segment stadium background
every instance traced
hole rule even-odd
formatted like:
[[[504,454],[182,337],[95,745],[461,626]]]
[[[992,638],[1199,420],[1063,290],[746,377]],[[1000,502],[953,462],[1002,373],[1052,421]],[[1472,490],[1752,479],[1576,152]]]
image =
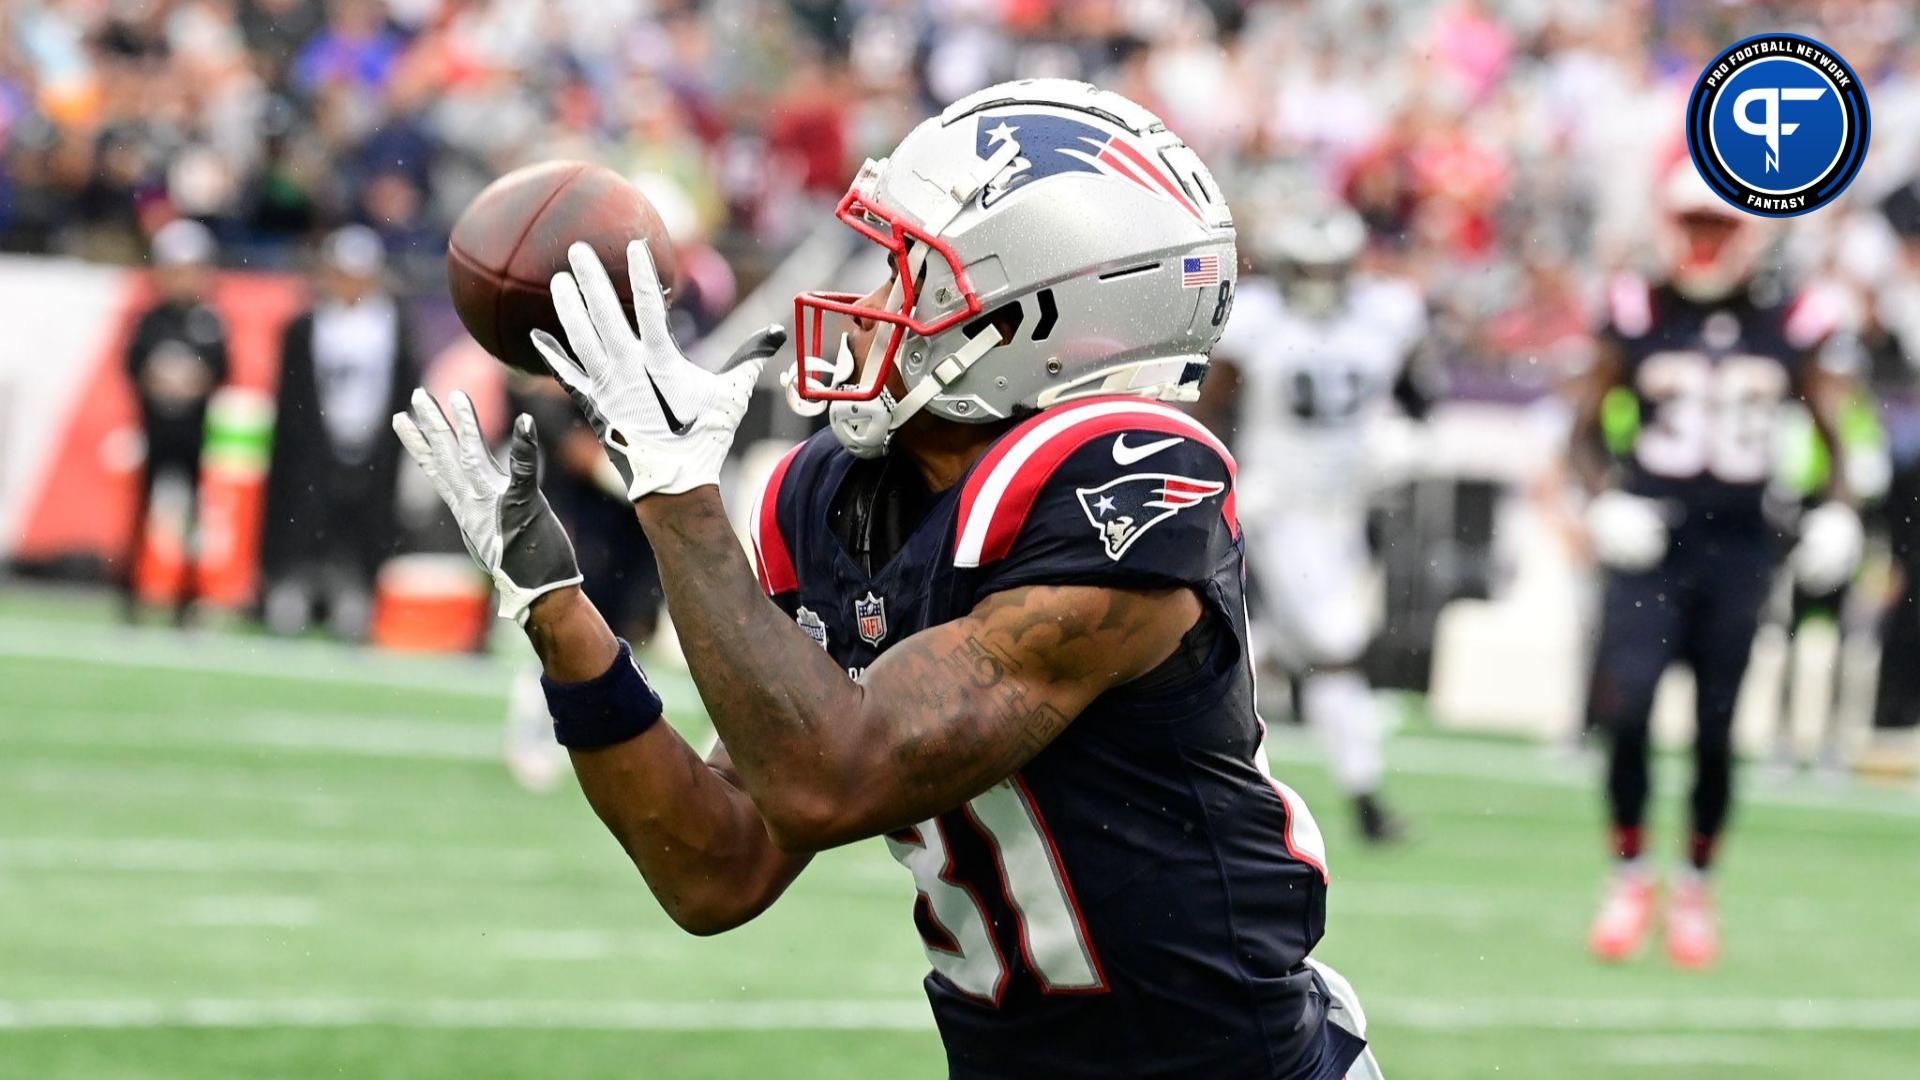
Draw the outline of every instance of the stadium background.
[[[701,250],[703,308],[686,329],[718,345],[784,306],[792,280],[842,274],[848,248],[819,225],[855,167],[944,101],[1012,74],[1086,76],[1149,103],[1203,155],[1243,218],[1302,187],[1343,194],[1373,226],[1372,265],[1421,284],[1452,381],[1431,460],[1401,491],[1406,541],[1384,551],[1396,606],[1379,663],[1387,677],[1422,688],[1389,755],[1422,842],[1378,857],[1338,843],[1328,956],[1353,977],[1374,1010],[1384,1062],[1400,1077],[1879,1074],[1920,1058],[1920,1000],[1912,992],[1913,794],[1757,773],[1725,880],[1730,959],[1711,976],[1593,969],[1578,947],[1601,855],[1589,763],[1544,755],[1537,741],[1569,731],[1579,690],[1588,583],[1523,497],[1553,447],[1550,392],[1583,362],[1603,280],[1647,257],[1653,173],[1677,142],[1678,103],[1711,50],[1757,29],[1804,29],[1839,50],[1867,80],[1876,118],[1873,154],[1845,204],[1794,224],[1772,271],[1849,313],[1873,309],[1896,262],[1879,206],[1920,175],[1920,28],[1902,3],[1264,2],[679,3],[390,0],[0,5],[0,559],[0,958],[0,1072],[24,1075],[934,1075],[903,877],[873,850],[836,854],[761,924],[714,942],[676,937],[573,795],[535,801],[513,790],[493,759],[508,677],[524,655],[509,635],[476,656],[402,657],[318,640],[269,641],[240,617],[251,601],[279,328],[303,302],[319,236],[350,222],[379,232],[432,386],[492,378],[446,306],[440,261],[450,218],[487,179],[528,160],[589,157],[677,192],[678,240]],[[149,286],[141,269],[152,234],[178,216],[204,221],[218,238],[234,366],[202,465],[209,600],[234,612],[187,636],[117,627],[97,585],[122,571],[141,449],[119,355]],[[402,479],[405,557],[388,563],[375,641],[440,652],[471,647],[484,600],[425,485]],[[145,542],[141,580],[158,595],[184,557],[162,521]],[[1283,741],[1275,764],[1332,803],[1310,745]],[[1776,696],[1750,692],[1743,731],[1758,746]],[[667,697],[696,729],[696,697],[683,681]],[[1751,679],[1778,680],[1777,640]],[[1912,441],[1899,408],[1888,409],[1891,441]],[[771,407],[756,433],[791,438]]]

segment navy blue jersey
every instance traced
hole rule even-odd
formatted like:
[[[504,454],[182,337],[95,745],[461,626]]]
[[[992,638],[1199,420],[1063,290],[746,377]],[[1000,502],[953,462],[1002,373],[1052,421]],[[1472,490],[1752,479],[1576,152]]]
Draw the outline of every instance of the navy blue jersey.
[[[763,584],[775,601],[855,677],[891,646],[920,630],[964,616],[991,593],[1035,584],[1194,589],[1207,613],[1174,658],[1137,680],[1100,696],[1020,772],[952,811],[886,838],[920,890],[913,915],[933,968],[925,982],[955,1077],[1341,1077],[1361,1044],[1324,1021],[1325,995],[1303,961],[1323,933],[1326,885],[1323,839],[1301,800],[1267,775],[1246,639],[1241,541],[1234,509],[1233,462],[1218,440],[1185,414],[1154,402],[1108,398],[1057,406],[1004,433],[956,486],[939,494],[891,559],[868,574],[828,525],[836,497],[857,462],[823,431],[779,464],[751,525]],[[951,673],[962,692],[972,672]],[[1003,659],[982,654],[984,671]]]
[[[1625,491],[1678,502],[1688,523],[1713,518],[1760,523],[1763,495],[1774,474],[1781,406],[1801,393],[1809,349],[1825,335],[1825,320],[1814,305],[1760,304],[1743,291],[1712,304],[1689,299],[1669,285],[1654,286],[1627,276],[1611,286],[1609,318],[1601,338],[1616,350],[1622,365],[1620,382],[1637,404],[1638,426],[1625,460]]]

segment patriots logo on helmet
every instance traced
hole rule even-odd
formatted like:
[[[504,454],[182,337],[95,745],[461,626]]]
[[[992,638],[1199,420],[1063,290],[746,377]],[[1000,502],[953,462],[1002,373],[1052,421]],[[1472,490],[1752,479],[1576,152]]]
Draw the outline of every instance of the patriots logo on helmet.
[[[1012,141],[1019,147],[1019,157],[981,192],[981,206],[990,206],[1010,191],[1040,179],[1072,173],[1106,174],[1124,180],[1178,205],[1199,219],[1202,214],[1162,166],[1119,132],[1082,121],[1040,113],[1003,113],[979,117],[975,143],[975,154],[986,160],[1005,142]]]
[[[1109,558],[1119,561],[1136,541],[1155,525],[1224,491],[1225,483],[1161,473],[1143,473],[1124,476],[1097,487],[1076,489],[1083,511],[1098,533]]]

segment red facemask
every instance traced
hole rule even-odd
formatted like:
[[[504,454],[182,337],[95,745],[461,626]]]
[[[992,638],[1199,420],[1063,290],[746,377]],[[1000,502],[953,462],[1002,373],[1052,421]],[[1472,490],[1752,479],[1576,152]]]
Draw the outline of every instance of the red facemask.
[[[834,212],[837,218],[888,251],[896,281],[883,307],[867,303],[860,293],[809,291],[795,297],[795,345],[798,368],[795,390],[802,399],[814,401],[868,401],[880,396],[895,369],[896,357],[908,334],[930,338],[979,315],[984,308],[948,242],[905,220],[903,216],[870,200],[856,188],[844,196]],[[877,363],[869,363],[851,386],[837,380],[833,359],[826,356],[825,320],[828,313],[889,326],[885,347]],[[937,318],[924,321],[913,316],[919,298],[925,259],[935,257],[944,259],[964,305]]]

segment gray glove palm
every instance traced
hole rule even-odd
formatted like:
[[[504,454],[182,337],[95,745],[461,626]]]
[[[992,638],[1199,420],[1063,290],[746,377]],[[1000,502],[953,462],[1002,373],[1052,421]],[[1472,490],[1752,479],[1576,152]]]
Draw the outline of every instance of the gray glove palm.
[[[540,461],[532,418],[524,413],[516,419],[510,441],[507,467],[503,469],[488,451],[469,397],[458,390],[451,395],[452,423],[425,389],[414,390],[411,413],[394,414],[393,428],[412,458],[419,464],[455,517],[470,554],[492,578],[500,599],[499,614],[524,625],[531,605],[541,595],[583,581],[569,539],[538,485]]]

